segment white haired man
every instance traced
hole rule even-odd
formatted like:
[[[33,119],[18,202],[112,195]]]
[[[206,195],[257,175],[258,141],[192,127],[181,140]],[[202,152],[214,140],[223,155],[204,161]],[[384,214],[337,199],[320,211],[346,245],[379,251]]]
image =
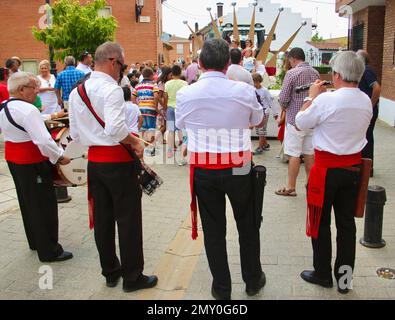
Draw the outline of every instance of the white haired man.
[[[123,91],[118,82],[124,63],[124,51],[118,43],[106,42],[97,48],[95,55],[95,69],[84,85],[84,93],[80,91],[83,87],[75,88],[70,95],[70,132],[73,139],[88,147],[88,175],[89,187],[88,196],[91,209],[91,228],[94,221],[94,235],[102,269],[102,274],[106,279],[106,286],[115,287],[122,275],[123,281],[123,291],[128,292],[155,286],[158,280],[156,276],[143,276],[144,259],[143,254],[141,193],[134,161],[136,161],[121,143],[132,147],[138,156],[142,156],[144,149],[137,138],[130,134],[126,123],[125,114],[126,110]],[[117,224],[119,240],[121,263],[117,257],[115,242],[115,224]]]
[[[39,90],[37,77],[32,74],[23,72],[16,72],[8,79],[8,87],[11,98],[1,104],[0,119],[0,127],[4,135],[5,145],[5,158],[14,181],[28,243],[31,250],[37,250],[40,261],[45,262],[63,261],[72,258],[72,254],[63,250],[62,246],[58,242],[58,209],[52,177],[52,164],[67,165],[71,160],[63,156],[63,149],[57,146],[45,126],[40,113],[36,107],[32,104],[35,100]]]
[[[351,51],[338,53],[331,61],[333,83],[336,91],[327,93],[323,85],[323,81],[318,81],[312,86],[303,106],[295,118],[297,128],[303,130],[314,128],[313,138],[312,142],[315,150],[315,162],[310,172],[307,193],[308,214],[306,234],[312,238],[314,271],[304,270],[300,275],[305,281],[325,287],[333,287],[331,260],[332,256],[330,222],[331,211],[333,206],[336,221],[337,235],[337,254],[334,269],[334,273],[339,293],[347,293],[351,283],[340,282],[343,271],[347,270],[350,277],[354,268],[355,258],[356,228],[354,216],[360,176],[361,152],[366,144],[366,131],[372,117],[372,105],[368,96],[359,90],[358,84],[362,77],[365,67],[363,60]]]

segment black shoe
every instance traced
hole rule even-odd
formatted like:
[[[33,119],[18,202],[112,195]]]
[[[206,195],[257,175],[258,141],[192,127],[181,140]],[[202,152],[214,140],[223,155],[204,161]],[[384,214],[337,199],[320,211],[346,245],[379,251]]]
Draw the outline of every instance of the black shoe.
[[[212,285],[211,293],[213,297],[217,300],[231,300],[231,293],[226,293],[217,291]]]
[[[305,270],[300,275],[302,279],[310,283],[319,285],[326,288],[332,288],[333,286],[333,282],[332,277],[325,279],[320,278],[316,276],[314,271],[311,271]]]
[[[126,292],[132,292],[137,290],[151,288],[157,285],[158,280],[157,276],[153,275],[149,276],[142,275],[139,280],[132,282],[128,282],[124,280],[123,285],[123,291]]]
[[[116,287],[119,281],[121,276],[119,275],[115,277],[110,277],[106,278],[106,286],[110,288],[112,288]]]
[[[71,259],[72,257],[73,259],[73,254],[71,252],[63,251],[60,255],[53,259],[45,260],[41,260],[41,262],[59,262]]]
[[[349,290],[347,287],[343,289],[341,289],[338,285],[337,291],[342,294],[346,294],[350,291]]]
[[[246,286],[246,290],[245,290],[248,296],[253,296],[259,293],[260,289],[264,287],[266,283],[266,278],[264,272],[262,272],[261,276],[258,282],[253,284],[247,284]]]

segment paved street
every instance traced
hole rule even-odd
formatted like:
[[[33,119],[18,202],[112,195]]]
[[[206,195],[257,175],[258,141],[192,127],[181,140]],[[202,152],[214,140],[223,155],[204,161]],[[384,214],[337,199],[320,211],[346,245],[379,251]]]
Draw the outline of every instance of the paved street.
[[[152,198],[144,196],[143,205],[145,274],[158,273],[159,281],[157,288],[127,294],[123,293],[121,283],[114,289],[107,288],[99,266],[99,260],[92,232],[88,227],[88,215],[85,187],[69,188],[69,193],[73,198],[71,202],[59,205],[60,229],[60,242],[66,250],[73,252],[74,258],[65,262],[49,264],[53,270],[53,290],[43,290],[39,288],[39,269],[43,264],[39,262],[36,253],[28,249],[13,182],[4,159],[3,143],[0,145],[0,299],[194,299],[211,299],[211,278],[203,245],[203,236],[200,231],[198,241],[192,241],[190,237],[189,192],[189,168],[170,164],[164,165],[154,164],[153,167],[164,180],[164,184]],[[387,280],[376,277],[376,269],[380,267],[395,267],[395,150],[393,143],[395,129],[378,122],[375,133],[376,144],[375,176],[369,184],[384,186],[388,195],[384,215],[383,237],[388,244],[382,249],[369,249],[357,244],[357,255],[354,278],[354,289],[347,295],[339,295],[335,289],[326,289],[305,283],[299,276],[302,270],[312,268],[312,251],[310,241],[305,235],[305,172],[301,171],[296,198],[275,196],[274,190],[286,182],[287,167],[276,158],[280,146],[278,141],[270,140],[271,150],[255,158],[256,162],[268,168],[268,180],[264,203],[264,219],[261,231],[261,260],[267,279],[267,284],[258,296],[252,298],[247,296],[241,276],[237,233],[231,210],[228,205],[228,252],[233,286],[231,299],[395,299],[395,280]],[[363,219],[357,219],[357,240],[363,235]],[[162,153],[153,159],[149,162],[159,162]],[[333,223],[333,245],[335,249],[335,228]]]

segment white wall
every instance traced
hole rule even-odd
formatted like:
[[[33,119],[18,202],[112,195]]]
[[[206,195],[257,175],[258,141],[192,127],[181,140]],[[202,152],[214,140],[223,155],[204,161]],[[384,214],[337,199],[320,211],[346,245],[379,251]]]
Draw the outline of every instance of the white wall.
[[[276,30],[276,40],[271,43],[271,50],[278,50],[291,36],[301,25],[302,21],[306,21],[307,25],[303,27],[291,45],[291,47],[300,47],[307,51],[310,47],[305,41],[310,41],[312,36],[312,22],[311,18],[306,18],[302,17],[301,13],[293,12],[290,8],[286,8],[281,14]],[[278,9],[282,6],[279,4],[274,4],[269,1],[271,0],[258,0],[258,4],[256,8],[256,23],[260,23],[264,25],[266,33],[267,34],[270,30],[278,13]],[[253,8],[252,4],[247,7],[236,7],[237,17],[239,25],[250,25],[252,16]],[[224,24],[229,23],[233,23],[233,14],[232,12],[224,17]],[[259,8],[263,8],[263,13],[259,12]]]
[[[391,100],[382,97],[380,98],[379,107],[379,118],[391,126],[395,126],[395,101]]]

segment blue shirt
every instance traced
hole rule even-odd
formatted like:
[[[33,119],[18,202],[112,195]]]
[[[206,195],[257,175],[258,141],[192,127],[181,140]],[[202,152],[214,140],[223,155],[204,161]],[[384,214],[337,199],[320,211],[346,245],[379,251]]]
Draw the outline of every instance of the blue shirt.
[[[365,71],[361,80],[359,83],[359,89],[366,94],[371,98],[372,96],[373,90],[373,86],[378,82],[377,77],[375,72],[374,71],[370,66],[366,66]]]
[[[64,101],[68,101],[70,93],[73,89],[73,85],[79,80],[84,77],[85,74],[82,71],[78,70],[73,66],[68,66],[65,70],[59,73],[55,84],[55,89],[62,89],[62,98]]]

